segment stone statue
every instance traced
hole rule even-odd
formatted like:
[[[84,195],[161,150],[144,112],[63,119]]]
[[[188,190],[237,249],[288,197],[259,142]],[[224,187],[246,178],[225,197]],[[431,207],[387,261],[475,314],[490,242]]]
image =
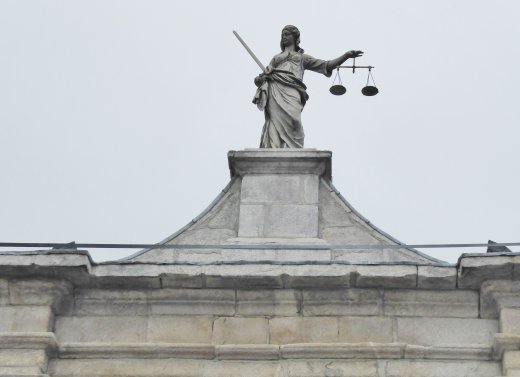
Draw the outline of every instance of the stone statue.
[[[304,142],[304,133],[301,122],[301,113],[309,97],[306,91],[306,87],[302,80],[305,69],[324,74],[325,76],[330,77],[333,71],[348,59],[362,56],[363,52],[356,50],[349,51],[335,59],[327,61],[318,59],[306,54],[300,46],[300,33],[297,27],[288,24],[282,29],[280,45],[282,52],[274,56],[264,72],[255,78],[255,84],[258,88],[253,101],[265,114],[265,122],[262,132],[260,148],[303,148]]]

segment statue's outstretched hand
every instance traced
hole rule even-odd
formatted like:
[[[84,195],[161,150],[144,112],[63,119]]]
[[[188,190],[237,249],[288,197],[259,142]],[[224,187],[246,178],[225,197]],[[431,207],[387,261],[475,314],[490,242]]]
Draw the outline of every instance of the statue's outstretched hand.
[[[350,58],[355,58],[359,57],[363,55],[363,51],[357,50],[351,50],[347,53],[350,55]]]

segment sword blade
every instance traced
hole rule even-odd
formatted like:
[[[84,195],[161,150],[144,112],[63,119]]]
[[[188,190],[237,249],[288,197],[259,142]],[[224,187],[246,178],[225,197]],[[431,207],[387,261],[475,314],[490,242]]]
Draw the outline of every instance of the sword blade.
[[[263,72],[265,72],[265,67],[251,50],[245,42],[236,31],[233,30],[233,33],[239,41],[261,69],[262,69]]]

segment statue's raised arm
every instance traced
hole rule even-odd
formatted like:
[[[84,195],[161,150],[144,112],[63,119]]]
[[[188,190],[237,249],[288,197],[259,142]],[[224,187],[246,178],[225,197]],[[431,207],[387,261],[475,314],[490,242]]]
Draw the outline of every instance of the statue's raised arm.
[[[300,32],[295,26],[289,25],[283,28],[280,41],[281,53],[274,56],[264,72],[255,78],[254,82],[258,88],[253,101],[265,114],[265,122],[262,132],[260,148],[303,148],[304,142],[304,133],[301,122],[301,113],[309,97],[303,79],[304,71],[309,70],[323,74],[329,78],[333,71],[348,59],[362,56],[363,52],[358,50],[350,50],[337,58],[328,61],[315,58],[306,54],[300,46]]]

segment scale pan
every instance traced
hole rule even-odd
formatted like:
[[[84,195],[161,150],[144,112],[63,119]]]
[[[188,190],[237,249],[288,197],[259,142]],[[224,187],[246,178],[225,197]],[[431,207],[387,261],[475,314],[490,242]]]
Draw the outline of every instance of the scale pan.
[[[346,88],[342,85],[334,85],[328,90],[334,95],[338,95],[336,96],[342,95],[346,93]]]
[[[373,96],[377,94],[378,94],[379,91],[377,87],[373,86],[365,86],[361,91],[363,95],[368,96]]]

